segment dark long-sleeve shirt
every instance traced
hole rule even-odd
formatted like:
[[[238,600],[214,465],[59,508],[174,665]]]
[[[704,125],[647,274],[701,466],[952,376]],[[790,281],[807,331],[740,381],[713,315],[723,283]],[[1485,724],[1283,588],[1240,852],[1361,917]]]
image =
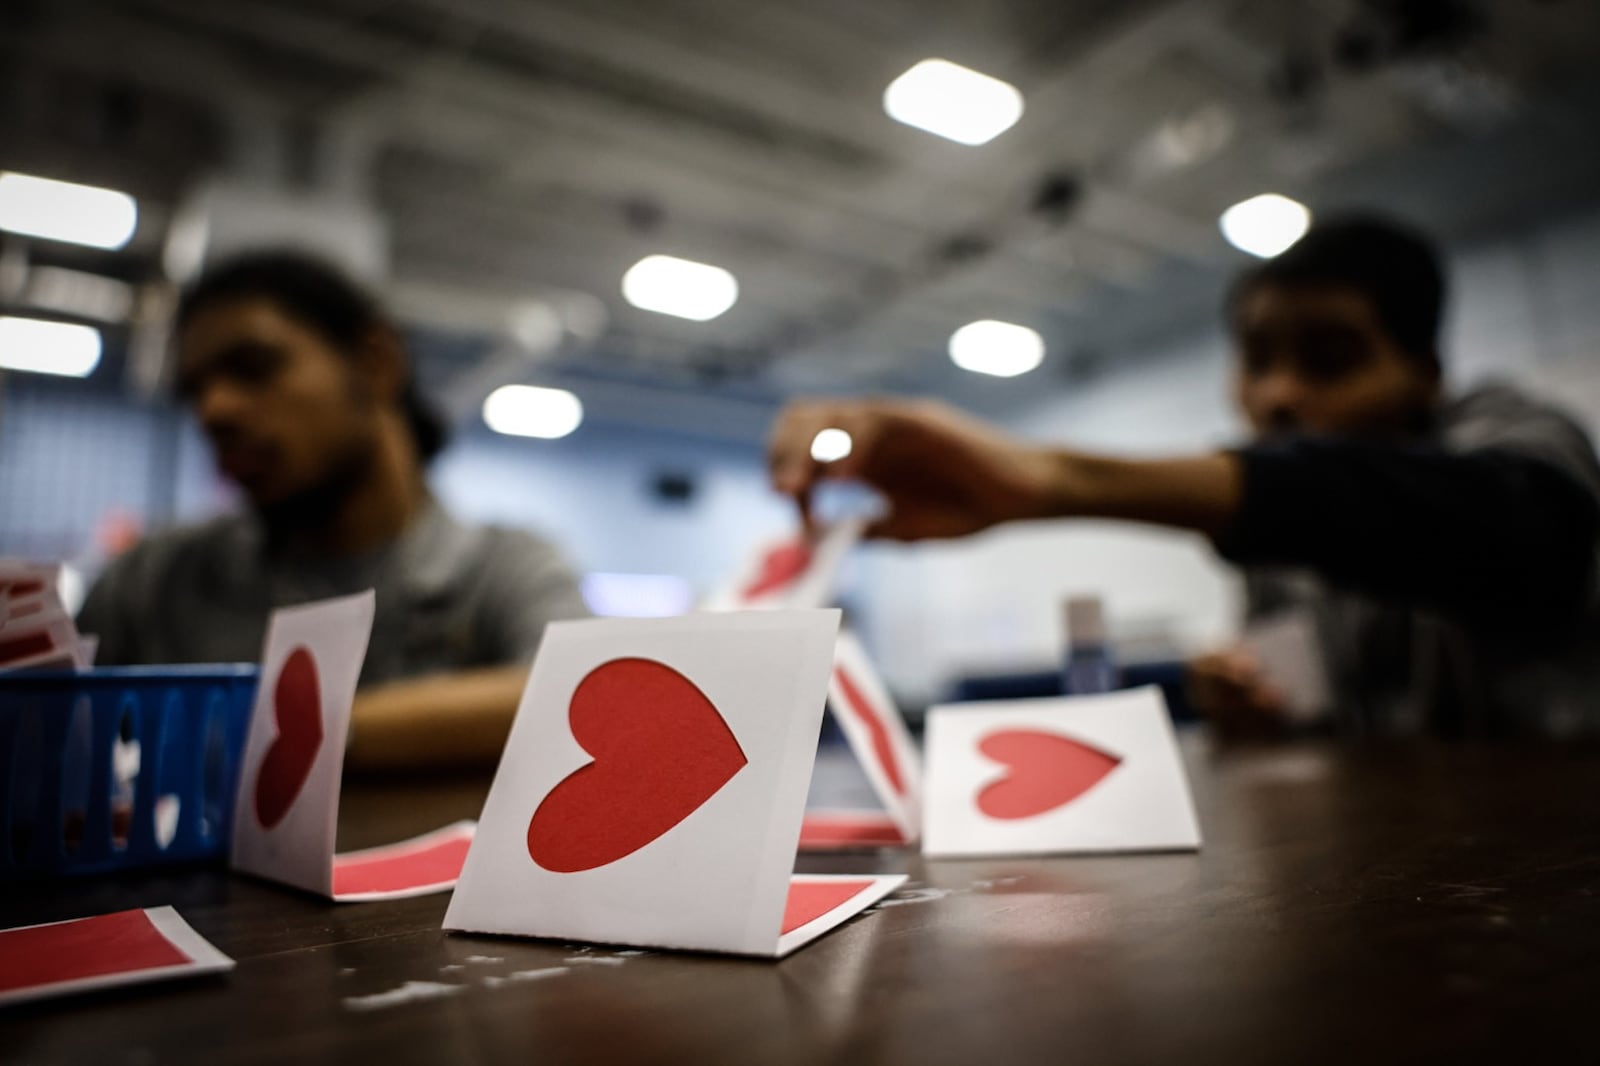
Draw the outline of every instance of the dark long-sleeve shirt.
[[[1426,438],[1402,445],[1305,438],[1262,443],[1243,449],[1245,496],[1234,526],[1218,543],[1225,556],[1245,566],[1250,615],[1258,617],[1293,608],[1309,609],[1316,618],[1344,730],[1353,732],[1563,736],[1600,733],[1600,466],[1588,437],[1569,417],[1508,387],[1478,388],[1442,406]]]

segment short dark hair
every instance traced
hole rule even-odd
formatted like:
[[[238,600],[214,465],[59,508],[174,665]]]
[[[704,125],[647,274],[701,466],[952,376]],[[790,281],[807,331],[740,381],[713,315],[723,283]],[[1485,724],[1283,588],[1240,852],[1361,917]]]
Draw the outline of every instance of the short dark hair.
[[[1439,252],[1424,233],[1406,224],[1375,214],[1348,214],[1317,223],[1285,252],[1241,274],[1230,290],[1227,309],[1232,322],[1244,297],[1264,285],[1300,286],[1319,285],[1345,286],[1361,292],[1371,303],[1383,327],[1404,352],[1437,372],[1441,365],[1438,338],[1447,292],[1446,279]]]
[[[180,329],[203,309],[227,302],[249,299],[268,300],[287,315],[319,333],[337,349],[353,351],[375,328],[397,329],[377,299],[334,265],[310,253],[282,249],[251,252],[229,259],[210,270],[182,294],[175,318]],[[448,442],[449,431],[441,414],[420,394],[414,375],[409,376],[401,402],[420,459],[427,464]]]

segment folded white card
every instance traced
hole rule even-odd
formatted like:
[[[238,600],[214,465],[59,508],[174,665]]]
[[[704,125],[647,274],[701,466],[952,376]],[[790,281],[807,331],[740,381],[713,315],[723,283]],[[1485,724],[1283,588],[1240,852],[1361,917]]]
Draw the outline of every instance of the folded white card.
[[[949,705],[929,710],[926,738],[927,784],[923,851],[931,857],[1195,849],[1200,845],[1200,831],[1167,709],[1157,687],[1101,695]]]
[[[563,622],[548,626],[445,922],[445,929],[778,957],[808,942],[893,890],[899,877],[795,878],[791,873],[832,662],[839,612],[833,609],[700,614],[681,618]]]
[[[912,843],[920,837],[922,817],[922,759],[903,717],[858,639],[849,631],[840,632],[827,696],[829,709],[884,809],[895,834],[891,839],[876,827],[876,820],[864,821],[860,816],[871,812],[830,811],[821,816],[808,815],[802,837],[803,848],[814,849]]]
[[[448,890],[455,883],[475,828],[471,822],[457,823],[412,839],[348,854],[335,854],[343,763],[355,694],[370,634],[375,606],[373,591],[275,611],[270,619],[235,804],[232,867],[344,903],[398,898]]]
[[[846,519],[827,528],[814,542],[801,534],[761,546],[730,583],[708,599],[704,609],[715,611],[828,607],[833,605],[835,588],[846,557],[860,539],[866,524],[864,519]]]
[[[1333,701],[1325,660],[1319,640],[1314,616],[1308,610],[1291,609],[1253,623],[1247,628],[1242,641],[1245,648],[1258,662],[1266,678],[1283,693],[1285,710],[1290,721],[1300,724],[1315,722],[1331,713]]]

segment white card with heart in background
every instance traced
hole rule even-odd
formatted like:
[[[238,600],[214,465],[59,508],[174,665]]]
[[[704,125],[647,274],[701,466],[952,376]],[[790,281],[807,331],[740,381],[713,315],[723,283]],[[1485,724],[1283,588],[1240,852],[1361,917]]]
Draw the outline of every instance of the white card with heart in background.
[[[1309,610],[1291,608],[1255,622],[1247,627],[1240,643],[1256,659],[1267,679],[1283,693],[1285,711],[1289,721],[1298,725],[1309,725],[1332,714],[1333,698],[1314,616]]]
[[[846,556],[860,540],[866,524],[866,519],[852,518],[838,521],[829,527],[812,543],[803,533],[761,546],[731,584],[710,598],[704,606],[706,610],[717,611],[818,608],[832,606],[835,588]]]
[[[839,611],[813,609],[691,615],[664,619],[610,619],[553,623],[547,629],[443,926],[450,930],[778,957],[816,938],[897,888],[902,877],[795,877],[791,874],[832,664]]]
[[[899,710],[859,640],[848,630],[839,632],[828,696],[828,708],[861,766],[899,839],[889,839],[869,812],[843,811],[818,811],[808,815],[802,836],[803,847],[819,850],[852,846],[913,843],[921,836],[922,780],[921,756]]]
[[[342,769],[352,707],[375,612],[375,593],[370,592],[274,611],[268,626],[235,803],[231,861],[234,868],[326,896],[333,894],[333,869]]]
[[[62,669],[89,665],[80,654],[80,638],[73,619],[64,608],[59,592],[63,567],[58,564],[40,564],[11,559],[0,559],[0,670],[41,669]]]
[[[923,852],[931,857],[1118,852],[1198,849],[1201,838],[1184,767],[1165,702],[1156,687],[1100,695],[945,705],[929,710],[926,737],[926,802]]]

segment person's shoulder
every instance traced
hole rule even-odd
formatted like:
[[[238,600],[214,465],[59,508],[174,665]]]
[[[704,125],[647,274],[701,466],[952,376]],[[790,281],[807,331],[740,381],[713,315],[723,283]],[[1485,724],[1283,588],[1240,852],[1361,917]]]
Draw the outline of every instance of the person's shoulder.
[[[1558,405],[1501,381],[1481,385],[1458,396],[1447,405],[1440,420],[1442,434],[1448,448],[1464,451],[1490,450],[1520,454],[1556,466],[1576,478],[1592,492],[1600,496],[1600,466],[1592,440],[1578,419]]]
[[[247,526],[242,516],[229,514],[198,523],[177,527],[147,536],[107,564],[105,574],[126,577],[140,576],[149,579],[170,571],[174,566],[189,567],[203,560],[208,560],[227,553],[247,535]]]
[[[538,533],[527,529],[496,524],[484,524],[471,527],[479,540],[480,550],[485,557],[503,560],[532,560],[562,562],[564,555],[554,541]]]
[[[1577,421],[1573,415],[1555,403],[1508,382],[1497,380],[1489,380],[1459,393],[1446,402],[1443,408],[1443,421],[1446,425],[1467,420],[1496,419],[1511,422],[1532,419],[1555,419],[1577,426]]]
[[[1467,390],[1448,401],[1441,411],[1440,425],[1445,435],[1473,445],[1490,443],[1495,436],[1522,438],[1535,435],[1567,438],[1567,442],[1581,441],[1588,446],[1588,435],[1577,418],[1558,404],[1511,384],[1499,381],[1490,381]]]
[[[468,526],[475,546],[470,555],[468,586],[477,590],[484,604],[517,602],[519,613],[531,612],[540,627],[547,621],[559,618],[585,617],[589,613],[581,594],[577,574],[568,557],[554,542],[530,530],[494,524]],[[537,639],[536,633],[524,649],[530,652]]]

